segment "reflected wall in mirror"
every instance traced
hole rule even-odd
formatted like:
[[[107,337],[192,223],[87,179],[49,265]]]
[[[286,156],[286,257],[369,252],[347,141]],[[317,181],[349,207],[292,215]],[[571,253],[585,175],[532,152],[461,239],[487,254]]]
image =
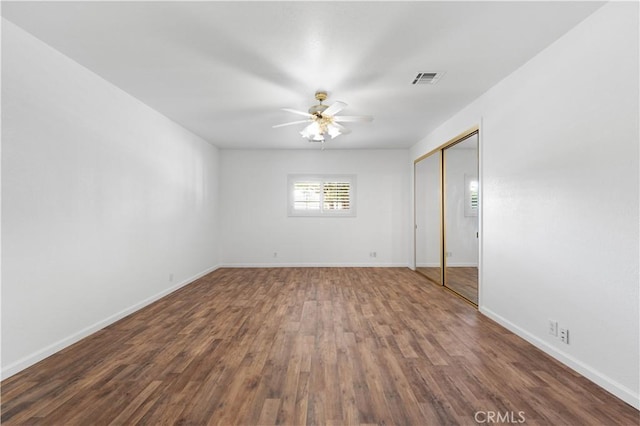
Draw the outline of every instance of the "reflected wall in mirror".
[[[444,178],[444,246],[445,256],[444,285],[475,304],[478,305],[478,215],[479,199],[478,188],[478,134],[476,133],[469,137],[448,147],[443,150]]]
[[[441,155],[439,151],[415,163],[414,173],[415,181],[415,260],[416,270],[435,283],[442,285],[442,269],[441,256],[442,252],[441,221]]]

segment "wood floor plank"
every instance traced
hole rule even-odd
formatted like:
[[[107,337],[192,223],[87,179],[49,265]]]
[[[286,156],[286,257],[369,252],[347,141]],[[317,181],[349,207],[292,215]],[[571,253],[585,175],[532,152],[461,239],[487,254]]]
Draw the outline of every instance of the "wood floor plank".
[[[419,425],[474,424],[476,412],[491,412],[514,416],[522,415],[530,425],[639,425],[639,412],[479,313],[476,309],[413,271],[403,268],[259,268],[218,270],[2,382],[1,421],[5,424],[83,425],[94,424],[195,425],[320,424],[351,425],[396,424]]]
[[[267,398],[264,402],[262,411],[258,420],[257,425],[275,425],[278,412],[280,405],[280,399],[271,399]]]

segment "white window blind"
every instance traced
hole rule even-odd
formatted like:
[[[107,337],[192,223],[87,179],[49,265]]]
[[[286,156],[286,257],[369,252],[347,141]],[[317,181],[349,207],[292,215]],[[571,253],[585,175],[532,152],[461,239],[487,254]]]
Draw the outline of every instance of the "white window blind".
[[[477,210],[478,208],[478,185],[476,180],[470,187],[470,206],[472,210]]]
[[[354,175],[318,175],[314,176],[302,175],[289,175],[288,181],[289,197],[289,216],[355,216],[355,184],[356,180]]]
[[[301,182],[294,182],[294,210],[302,210],[306,211],[319,210],[320,208],[322,185],[318,182],[301,181]]]
[[[325,182],[323,185],[323,209],[328,210],[349,210],[350,204],[351,182],[339,182]]]
[[[478,178],[475,176],[465,175],[465,205],[464,210],[465,216],[478,216],[479,200],[479,191]]]

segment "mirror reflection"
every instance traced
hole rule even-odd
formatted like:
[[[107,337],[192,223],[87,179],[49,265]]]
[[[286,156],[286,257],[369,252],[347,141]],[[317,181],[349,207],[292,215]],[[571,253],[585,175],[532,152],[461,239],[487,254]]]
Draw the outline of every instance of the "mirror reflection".
[[[478,212],[479,205],[478,188],[478,137],[477,133],[460,142],[450,146],[443,150],[444,170],[444,255],[445,274],[444,285],[477,305],[478,299]]]
[[[415,258],[416,270],[435,283],[442,285],[441,260],[442,247],[441,242],[441,191],[440,150],[415,164],[415,231],[416,235],[415,242]]]

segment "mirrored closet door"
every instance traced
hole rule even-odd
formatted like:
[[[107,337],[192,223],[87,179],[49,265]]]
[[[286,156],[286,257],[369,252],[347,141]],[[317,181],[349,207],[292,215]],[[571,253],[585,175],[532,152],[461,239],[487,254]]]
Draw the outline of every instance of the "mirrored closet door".
[[[478,257],[479,253],[478,226],[479,194],[478,189],[478,133],[447,147],[442,152],[443,156],[444,208],[444,254],[445,273],[444,285],[475,304],[478,305]]]
[[[442,269],[441,200],[441,155],[439,151],[415,163],[415,236],[415,258],[416,270],[435,283],[442,285]]]
[[[479,223],[478,216],[480,205],[478,171],[478,128],[469,131],[450,141],[433,152],[417,160],[414,164],[415,260],[416,271],[435,283],[446,287],[477,306],[478,302]]]

